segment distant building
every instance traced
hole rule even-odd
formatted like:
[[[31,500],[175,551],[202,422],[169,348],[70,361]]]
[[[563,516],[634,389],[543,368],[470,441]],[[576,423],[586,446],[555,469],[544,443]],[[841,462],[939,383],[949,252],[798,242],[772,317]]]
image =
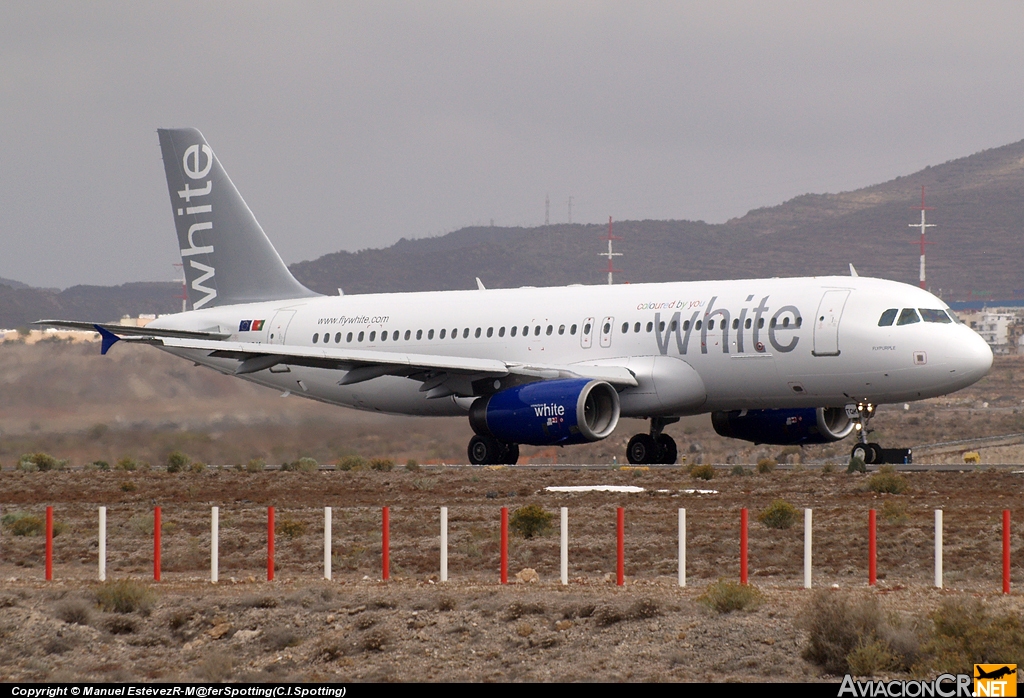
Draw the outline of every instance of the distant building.
[[[1024,334],[1024,308],[998,307],[959,313],[959,318],[967,325],[976,331],[992,349],[993,353],[998,355],[1021,354],[1021,339]]]

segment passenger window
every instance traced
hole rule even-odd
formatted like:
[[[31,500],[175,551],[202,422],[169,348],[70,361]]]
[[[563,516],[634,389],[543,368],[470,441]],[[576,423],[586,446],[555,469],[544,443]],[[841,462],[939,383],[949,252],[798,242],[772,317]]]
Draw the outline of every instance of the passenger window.
[[[701,330],[702,328],[702,320],[697,320],[694,326],[695,331],[696,330]]]
[[[353,333],[349,332],[346,337],[346,341],[347,343],[351,343],[353,339]]]
[[[404,340],[408,341],[408,339],[409,341],[411,336],[411,332],[410,330],[406,330],[404,336]]]
[[[564,324],[559,326],[558,334],[560,335],[564,335],[565,331],[565,326]]]
[[[732,329],[734,330],[738,330],[739,328],[739,322],[738,318],[734,319],[733,320],[732,325]]]
[[[641,329],[641,323],[637,322],[634,325],[634,333],[640,333]]]
[[[339,332],[335,334],[335,343],[340,343],[341,341],[341,333]]]
[[[790,318],[786,316],[783,320],[782,325],[784,328],[788,328],[788,327],[790,323]]]
[[[428,332],[427,336],[428,340],[432,340],[434,337],[434,329],[429,329]]]
[[[891,326],[895,320],[899,309],[888,309],[883,312],[878,322],[878,326],[881,327]]]
[[[777,318],[773,317],[770,322],[770,328],[775,328],[777,324]]]
[[[708,325],[708,330],[713,330],[715,326],[715,321],[713,320],[709,320]]]
[[[381,334],[381,340],[382,342],[387,341],[388,337],[388,332],[386,331],[382,331]]]
[[[747,318],[744,325],[745,329],[751,329],[752,325],[752,320],[751,318]]]
[[[588,335],[590,334],[591,330],[591,326],[588,322],[584,327],[583,330],[583,334]]]
[[[439,339],[445,339],[446,335],[446,329],[443,328],[440,332],[439,335]]]
[[[514,338],[517,334],[518,330],[518,326],[512,326],[510,330],[510,336]]]
[[[536,326],[534,332],[535,336],[539,336],[541,331],[541,326]]]
[[[528,336],[529,334],[529,327],[525,325],[522,332],[523,336]]]
[[[925,322],[944,323],[950,323],[951,321],[945,311],[940,309],[919,309],[920,314]]]
[[[653,322],[648,322],[646,326],[646,330],[648,333],[652,332],[653,328]]]
[[[799,328],[802,326],[802,317],[799,317],[799,315],[796,319],[796,327]]]
[[[764,318],[759,318],[758,321],[758,328],[763,330],[764,326]]]
[[[603,333],[608,335],[611,331],[611,327],[610,323],[605,323],[603,327]]]
[[[621,333],[624,334],[628,333],[629,328],[629,324],[627,323],[623,323],[621,329]]]
[[[463,339],[468,338],[470,331],[468,327],[463,330]],[[477,334],[478,337],[480,335],[478,334]],[[479,329],[478,332],[479,333]]]
[[[899,326],[911,324],[919,322],[920,320],[916,310],[912,308],[906,308],[901,311],[897,324]]]
[[[376,331],[372,331],[369,336],[369,341],[372,342],[375,340],[376,336]]]
[[[490,326],[487,330],[486,336],[489,338],[493,337],[494,328]]]
[[[683,322],[682,329],[685,331],[689,331],[690,327],[690,322],[691,321],[687,320]]]
[[[312,338],[312,343],[317,343],[319,338],[319,333],[315,333]]]
[[[420,328],[418,331],[417,329],[416,338],[417,340],[421,340],[423,335],[423,332]]]
[[[476,338],[480,338],[482,330],[479,327],[475,329],[474,336]]]
[[[364,332],[362,331],[360,331],[357,338],[358,342],[363,342],[364,338]]]
[[[500,337],[504,337],[505,333],[505,327],[503,326],[499,328],[498,335]]]
[[[548,325],[545,332],[547,336],[551,335],[553,331],[553,327],[552,325]]]
[[[570,328],[570,335],[574,336],[576,334],[577,326],[576,324],[572,324]]]
[[[392,339],[393,341],[397,341],[399,339],[400,333],[400,332],[396,330],[393,332]]]
[[[659,324],[658,330],[659,332],[663,332],[665,328],[665,321],[660,321]]]

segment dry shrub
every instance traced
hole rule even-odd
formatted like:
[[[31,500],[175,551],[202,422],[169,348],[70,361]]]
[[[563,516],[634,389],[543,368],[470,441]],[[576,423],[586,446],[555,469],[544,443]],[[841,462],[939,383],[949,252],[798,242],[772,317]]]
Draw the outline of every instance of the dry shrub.
[[[337,469],[343,471],[351,471],[358,472],[367,470],[369,466],[366,460],[360,456],[356,455],[349,455],[351,456],[346,456],[339,460],[336,466]]]
[[[263,643],[271,650],[278,651],[299,645],[302,640],[293,629],[286,627],[274,627],[266,629],[262,637]]]
[[[168,473],[176,473],[181,472],[188,468],[191,464],[191,459],[185,454],[179,451],[174,451],[168,455],[166,469]]]
[[[123,635],[134,634],[138,628],[136,621],[132,617],[115,616],[107,619],[104,625],[109,633],[116,635]]]
[[[632,620],[646,619],[655,617],[662,614],[658,603],[651,599],[641,599],[632,604],[627,612],[627,617]]]
[[[289,518],[282,518],[277,521],[275,527],[275,531],[280,535],[290,538],[295,538],[304,535],[307,529],[307,524],[301,521],[297,521]]]
[[[539,505],[531,504],[515,510],[509,519],[509,527],[512,532],[528,539],[538,536],[542,536],[550,531],[554,515],[546,511]]]
[[[417,472],[421,469],[420,466],[416,460],[411,458],[406,461],[405,467],[407,471],[412,472]]]
[[[127,472],[133,472],[139,469],[139,463],[131,457],[125,456],[118,460],[115,465],[115,469]]]
[[[827,461],[822,465],[821,471],[823,475],[827,474],[831,474],[835,472],[838,466],[835,462],[831,461]]]
[[[69,624],[88,625],[91,621],[92,612],[90,606],[84,601],[80,599],[70,599],[62,602],[56,607],[55,615],[59,619]]]
[[[437,611],[445,612],[455,610],[456,606],[456,602],[454,598],[447,596],[443,596],[438,600],[437,607]]]
[[[742,465],[734,465],[730,472],[730,476],[743,476],[747,474],[746,469]]]
[[[596,624],[600,627],[607,627],[615,624],[627,619],[627,615],[615,608],[610,606],[599,606],[593,614]]]
[[[799,512],[793,505],[781,499],[774,501],[759,514],[758,520],[768,528],[784,530],[793,526],[799,518]]]
[[[257,473],[265,471],[266,464],[263,458],[253,458],[248,461],[245,467],[245,471],[251,473]]]
[[[757,472],[760,474],[771,474],[775,469],[777,465],[777,460],[770,458],[760,458],[757,463]]]
[[[894,501],[890,500],[883,503],[880,510],[880,517],[885,521],[892,523],[906,523],[909,519],[907,512],[907,507],[905,503],[900,501]]]
[[[43,472],[59,470],[63,470],[67,464],[67,460],[59,460],[45,453],[38,452],[31,454],[25,454],[21,456],[17,468],[24,471],[31,472]]]
[[[121,491],[126,492],[133,492],[137,490],[136,484],[132,481],[124,481],[120,483],[120,487]]]
[[[503,615],[504,620],[509,621],[517,620],[526,615],[541,615],[545,613],[545,608],[541,604],[514,602],[508,606]]]
[[[705,480],[706,481],[713,479],[714,475],[714,467],[710,464],[696,465],[689,471],[692,478]]]
[[[698,600],[720,613],[728,613],[740,610],[754,610],[764,602],[764,595],[758,588],[752,585],[745,585],[722,579],[710,585]]]
[[[214,683],[222,682],[230,678],[234,670],[233,661],[229,654],[224,652],[215,650],[209,654],[200,664],[197,669],[197,673],[199,677],[206,681]]]
[[[878,493],[897,494],[902,494],[908,489],[909,485],[905,478],[897,474],[891,466],[883,466],[878,472],[870,477],[865,488]]]
[[[957,673],[971,673],[974,663],[992,662],[998,658],[998,662],[1024,664],[1024,624],[1020,614],[1009,612],[1002,614],[993,614],[978,600],[963,601],[949,600],[941,603],[937,610],[929,616],[933,626],[931,636],[922,649],[930,657],[925,663],[929,667]]]
[[[138,611],[143,614],[147,614],[151,610],[154,600],[154,595],[150,588],[138,582],[127,579],[107,581],[96,590],[96,601],[104,611],[126,614]]]
[[[189,467],[190,472],[196,474],[200,474],[206,471],[206,464],[200,461],[196,461],[191,463]]]
[[[266,596],[251,596],[243,598],[239,603],[240,606],[246,607],[267,609],[276,608],[279,604],[278,599],[268,595]]]
[[[851,457],[847,469],[847,474],[860,473],[866,473],[866,465],[863,459],[856,457]]]
[[[45,519],[41,516],[32,515],[21,511],[17,511],[3,516],[2,525],[7,528],[13,536],[38,536],[45,534]],[[53,521],[53,536],[57,537],[68,530],[68,526],[62,522]]]
[[[875,597],[864,597],[853,603],[846,597],[827,590],[819,590],[814,595],[804,613],[804,619],[808,632],[808,643],[803,653],[803,658],[816,664],[829,674],[838,675],[849,673],[868,675],[911,667],[918,657],[919,643],[916,633],[896,616],[886,616]]]
[[[384,458],[372,458],[369,465],[371,470],[389,472],[394,468],[395,464],[392,459]]]

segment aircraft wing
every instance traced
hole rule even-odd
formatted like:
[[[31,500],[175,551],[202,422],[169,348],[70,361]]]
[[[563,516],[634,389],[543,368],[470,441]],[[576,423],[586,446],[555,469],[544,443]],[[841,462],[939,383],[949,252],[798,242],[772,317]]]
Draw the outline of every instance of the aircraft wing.
[[[534,364],[468,357],[341,348],[316,347],[223,341],[213,333],[165,330],[100,324],[43,321],[60,326],[74,326],[97,330],[103,336],[104,352],[116,341],[153,344],[169,348],[203,351],[213,358],[226,358],[241,361],[234,374],[243,375],[269,369],[278,365],[305,366],[346,372],[339,381],[339,385],[350,385],[386,375],[403,376],[422,382],[421,391],[432,397],[455,395],[470,397],[481,393],[473,383],[512,375],[530,379],[548,380],[559,378],[585,377],[603,380],[619,387],[637,386],[637,379],[625,366],[598,366]]]

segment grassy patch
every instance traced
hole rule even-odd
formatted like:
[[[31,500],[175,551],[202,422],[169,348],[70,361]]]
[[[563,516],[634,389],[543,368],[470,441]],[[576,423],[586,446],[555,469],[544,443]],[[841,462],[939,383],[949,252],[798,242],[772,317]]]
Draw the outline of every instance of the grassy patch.
[[[534,503],[515,510],[509,519],[509,527],[511,531],[527,539],[544,535],[550,531],[554,515]]]
[[[697,600],[720,613],[727,613],[743,610],[753,610],[760,606],[765,600],[762,592],[753,585],[744,585],[734,582],[721,579],[709,586],[705,592]]]
[[[109,581],[101,585],[96,592],[96,601],[104,611],[126,614],[136,612],[146,614],[151,610],[154,600],[153,592],[146,586],[138,582],[128,579]]]
[[[784,530],[793,526],[799,518],[799,513],[796,507],[783,500],[779,499],[774,501],[758,515],[758,520],[768,528]]]
[[[708,464],[694,466],[690,471],[690,477],[697,479],[701,479],[707,481],[713,479],[715,473],[712,465]]]

